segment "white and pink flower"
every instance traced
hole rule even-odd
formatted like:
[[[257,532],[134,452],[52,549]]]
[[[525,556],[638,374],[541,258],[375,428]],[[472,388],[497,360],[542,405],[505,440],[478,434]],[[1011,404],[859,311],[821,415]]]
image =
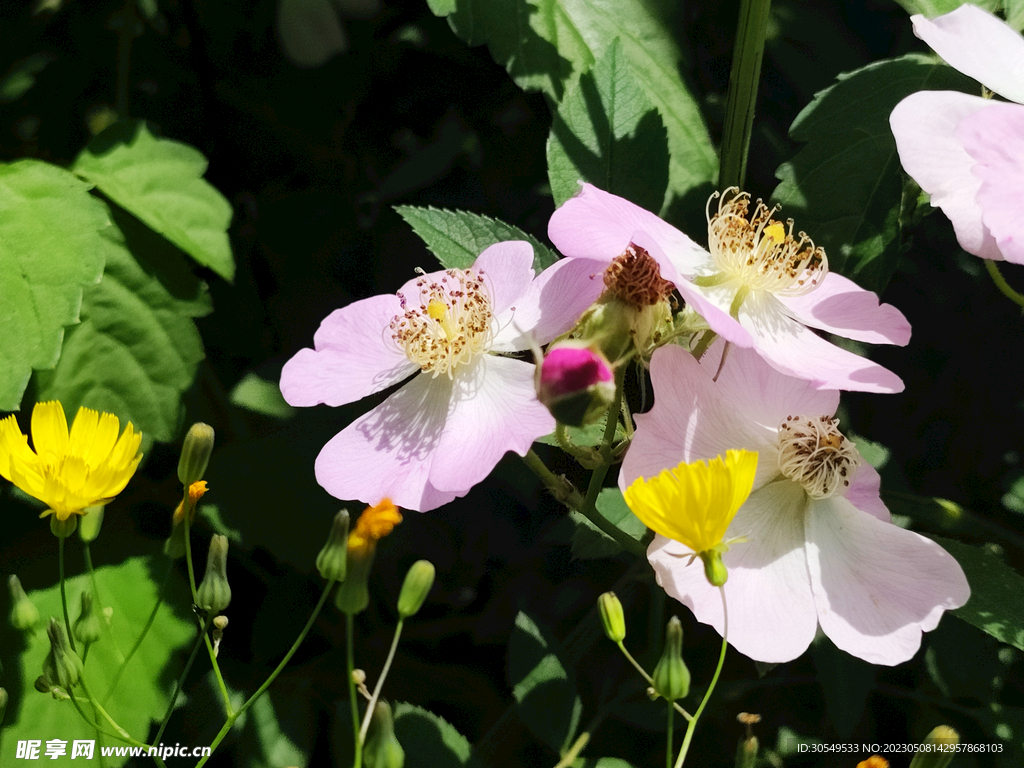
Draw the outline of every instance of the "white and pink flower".
[[[637,415],[637,432],[623,464],[619,484],[624,489],[638,477],[649,478],[678,463],[709,459],[737,448],[760,453],[753,491],[728,528],[726,538],[744,537],[722,556],[729,574],[725,589],[729,613],[728,641],[748,657],[765,662],[784,662],[800,656],[808,647],[819,628],[841,649],[875,664],[893,665],[911,658],[920,646],[921,633],[935,628],[943,612],[964,605],[971,592],[959,564],[934,541],[891,524],[888,510],[879,498],[879,477],[840,431],[834,416],[840,393],[816,390],[813,385],[781,374],[748,349],[730,351],[715,381],[722,345],[718,343],[700,364],[681,347],[665,346],[655,352],[650,367],[656,404],[649,413]],[[697,619],[723,632],[723,607],[717,589],[710,586],[700,565],[689,566],[691,550],[677,542],[658,535],[648,549],[648,557],[665,592],[691,608]]]
[[[327,316],[314,337],[314,348],[300,350],[282,370],[281,392],[293,406],[344,405],[413,377],[384,402],[349,425],[323,448],[314,464],[317,480],[332,496],[375,504],[388,497],[398,506],[417,511],[431,510],[462,496],[485,477],[509,449],[524,456],[534,441],[554,430],[555,421],[535,396],[533,363],[504,356],[547,341],[572,326],[589,301],[566,293],[562,280],[577,281],[573,266],[565,262],[534,278],[532,247],[526,242],[501,242],[485,250],[470,269],[438,271],[408,282],[397,295],[381,295],[358,301]]]
[[[947,63],[1014,104],[953,91],[922,91],[908,96],[897,105],[889,119],[904,170],[931,196],[931,205],[941,208],[952,223],[960,246],[967,252],[988,259],[1024,263],[1024,219],[1020,212],[1020,202],[1024,197],[1024,38],[1002,21],[974,5],[964,5],[931,21],[920,15],[911,17],[915,34],[930,45]]]

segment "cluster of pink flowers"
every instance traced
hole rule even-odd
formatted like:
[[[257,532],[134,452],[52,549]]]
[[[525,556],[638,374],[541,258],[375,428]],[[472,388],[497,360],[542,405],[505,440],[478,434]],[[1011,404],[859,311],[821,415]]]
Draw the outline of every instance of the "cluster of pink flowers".
[[[945,611],[964,605],[971,591],[957,562],[932,540],[893,524],[879,494],[879,478],[835,419],[841,389],[888,394],[904,389],[895,373],[827,341],[818,331],[862,342],[907,345],[911,328],[899,311],[828,268],[827,256],[807,236],[773,219],[774,210],[733,189],[708,201],[708,249],[644,209],[586,183],[579,193],[554,212],[548,236],[565,257],[537,276],[531,247],[525,242],[500,242],[481,253],[472,267],[421,275],[396,293],[357,301],[325,318],[310,349],[303,349],[284,366],[280,389],[292,405],[343,405],[404,382],[386,401],[347,426],[323,448],[314,467],[319,483],[336,497],[376,504],[385,498],[417,512],[434,509],[470,492],[509,450],[523,455],[557,424],[591,419],[595,400],[604,407],[614,400],[613,370],[627,359],[641,359],[650,367],[655,407],[640,416],[618,480],[621,488],[684,462],[712,459],[734,448],[759,452],[754,489],[729,526],[728,537],[744,542],[725,551],[730,643],[756,661],[783,662],[803,654],[819,630],[848,653],[882,665],[909,659]],[[893,112],[892,125],[905,167],[951,218],[962,246],[980,256],[1024,262],[1019,217],[1007,207],[1022,197],[1024,108],[960,94],[918,93]],[[967,5],[933,22],[914,16],[915,31],[953,64],[1008,98],[1023,103],[1024,41],[1012,32],[1015,61],[986,64],[987,39],[1008,37],[1005,24]],[[660,585],[703,621],[723,631],[723,604],[685,544],[656,535],[647,552]],[[541,347],[574,329],[586,339],[559,345],[539,375],[533,362],[512,355]],[[685,345],[703,339],[693,352]]]

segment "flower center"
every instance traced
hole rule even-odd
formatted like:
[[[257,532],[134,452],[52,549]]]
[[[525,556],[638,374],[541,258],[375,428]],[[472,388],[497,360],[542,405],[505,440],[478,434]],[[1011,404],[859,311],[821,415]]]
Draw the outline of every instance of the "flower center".
[[[788,230],[779,222],[771,218],[777,208],[769,209],[761,200],[757,201],[753,214],[749,216],[750,195],[731,186],[720,198],[717,212],[711,213],[710,204],[719,194],[715,193],[709,198],[707,212],[709,232],[709,248],[716,265],[726,279],[738,279],[750,291],[762,290],[790,296],[801,295],[814,289],[828,273],[828,263],[824,248],[816,247],[804,232],[799,232],[797,238],[792,237],[793,221],[787,220]]]
[[[655,305],[670,295],[674,289],[673,284],[661,277],[658,263],[645,249],[630,243],[622,254],[616,257],[605,270],[603,279],[607,291],[621,300],[638,308],[642,308]]]
[[[410,300],[399,292],[403,313],[394,317],[390,324],[393,339],[403,350],[409,359],[425,372],[431,372],[435,377],[444,374],[451,378],[457,367],[470,361],[489,347],[492,335],[492,313],[491,302],[482,274],[469,269],[463,270],[448,270],[435,282],[430,282],[424,277],[416,282],[420,301]]]
[[[802,485],[811,498],[824,499],[844,492],[861,460],[855,446],[838,430],[838,419],[826,415],[815,418],[803,416],[789,416],[779,425],[779,441],[780,449],[778,459],[780,471],[787,477]]]

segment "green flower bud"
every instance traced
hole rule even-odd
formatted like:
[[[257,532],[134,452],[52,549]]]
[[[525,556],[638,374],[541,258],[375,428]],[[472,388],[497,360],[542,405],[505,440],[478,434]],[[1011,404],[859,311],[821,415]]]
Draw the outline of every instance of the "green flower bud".
[[[100,639],[101,629],[99,618],[93,609],[93,595],[87,590],[81,593],[81,610],[78,618],[73,625],[72,629],[75,639],[84,644],[90,644]]]
[[[661,696],[670,702],[684,697],[688,695],[690,684],[690,673],[683,660],[682,653],[683,634],[680,621],[674,615],[667,625],[666,634],[666,645],[661,658],[655,668],[652,675],[652,687]]]
[[[363,757],[366,768],[403,768],[405,756],[404,750],[395,736],[391,708],[386,702],[378,701],[374,709],[369,732],[364,746]]]
[[[718,549],[711,549],[698,553],[704,565],[705,575],[708,581],[712,586],[719,587],[723,586],[726,582],[728,578],[728,573],[723,561],[721,553]]]
[[[66,538],[73,534],[77,528],[79,515],[75,514],[71,514],[66,520],[60,521],[55,513],[50,516],[50,524],[51,532],[59,538]]]
[[[23,631],[33,629],[38,622],[40,617],[39,611],[28,597],[16,575],[10,575],[9,580],[9,587],[11,595],[12,608],[10,616],[11,624],[17,629]]]
[[[960,743],[959,733],[949,726],[942,725],[933,729],[925,739],[924,743],[930,750],[917,752],[909,768],[946,768],[951,762],[956,753],[956,746]]]
[[[68,691],[79,682],[83,667],[80,659],[70,646],[62,623],[51,617],[47,626],[47,634],[50,641],[50,650],[43,663],[43,678],[52,685],[56,685]]]
[[[165,555],[171,559],[177,559],[184,556],[186,551],[185,544],[185,525],[181,522],[177,522],[173,524],[171,535],[166,539],[163,547]]]
[[[364,611],[369,603],[368,579],[375,554],[375,548],[357,548],[349,550],[346,578],[339,586],[335,598],[335,604],[343,613],[354,614]]]
[[[622,604],[613,592],[607,592],[600,595],[598,599],[598,604],[605,633],[615,643],[621,643],[626,635],[626,629]]]
[[[434,582],[435,576],[435,566],[427,560],[419,560],[412,565],[407,573],[400,592],[397,606],[400,617],[404,619],[414,615],[419,611],[429,592]]]
[[[320,574],[325,580],[342,582],[346,579],[347,557],[347,547],[350,517],[347,509],[342,509],[335,516],[328,539],[316,559],[316,566]]]
[[[96,539],[99,535],[104,517],[105,506],[101,505],[86,508],[78,529],[80,537],[83,542],[90,543]]]
[[[226,609],[230,603],[231,597],[231,590],[226,573],[226,564],[228,548],[228,540],[225,535],[214,534],[211,539],[206,568],[203,580],[197,590],[197,603],[198,607],[214,615],[219,613]]]
[[[178,477],[182,485],[186,488],[203,479],[212,451],[214,443],[214,429],[206,423],[196,422],[190,429],[185,438],[178,466]]]

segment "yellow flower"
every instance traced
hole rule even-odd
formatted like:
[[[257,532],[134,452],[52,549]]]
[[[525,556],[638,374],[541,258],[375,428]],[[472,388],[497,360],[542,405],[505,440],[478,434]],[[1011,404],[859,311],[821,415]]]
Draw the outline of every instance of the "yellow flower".
[[[63,407],[57,400],[35,404],[31,420],[31,431],[34,451],[28,447],[28,437],[22,433],[13,414],[0,421],[0,474],[25,492],[47,504],[48,508],[40,517],[55,513],[58,520],[65,521],[73,514],[84,514],[87,507],[107,504],[122,490],[136,470],[142,454],[138,451],[142,435],[129,423],[118,438],[120,425],[117,416],[80,407],[69,433]]]
[[[369,549],[374,548],[378,540],[390,534],[394,527],[402,521],[402,516],[398,509],[389,499],[385,498],[377,506],[368,506],[359,517],[354,528],[349,535],[347,547],[349,552],[358,551],[364,552]]]
[[[626,490],[624,496],[627,505],[646,526],[665,537],[681,542],[702,558],[709,581],[719,586],[727,577],[720,557],[721,551],[728,548],[723,539],[731,521],[752,490],[757,465],[758,453],[744,450],[729,450],[724,460],[720,455],[707,462],[681,463],[673,469],[667,469],[647,480],[638,477]]]

